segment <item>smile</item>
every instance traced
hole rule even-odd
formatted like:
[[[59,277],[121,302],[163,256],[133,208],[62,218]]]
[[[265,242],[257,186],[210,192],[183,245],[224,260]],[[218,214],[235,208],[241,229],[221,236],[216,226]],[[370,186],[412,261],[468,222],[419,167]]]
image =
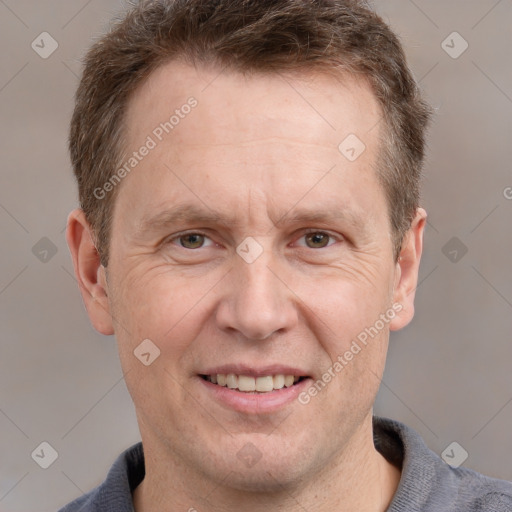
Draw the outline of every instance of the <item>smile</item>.
[[[213,384],[246,393],[268,393],[285,388],[291,387],[305,377],[281,374],[261,376],[256,377],[247,375],[238,375],[231,373],[227,374],[201,375],[203,379]]]

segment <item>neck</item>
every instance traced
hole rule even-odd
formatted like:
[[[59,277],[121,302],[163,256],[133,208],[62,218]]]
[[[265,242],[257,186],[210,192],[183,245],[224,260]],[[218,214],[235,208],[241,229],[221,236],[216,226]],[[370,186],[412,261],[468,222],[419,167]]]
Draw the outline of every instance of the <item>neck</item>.
[[[374,449],[371,414],[341,454],[333,454],[322,468],[316,468],[299,480],[286,486],[277,485],[275,492],[235,489],[230,487],[229,472],[219,476],[217,481],[205,480],[205,476],[196,474],[177,461],[160,446],[143,436],[146,470],[145,480],[135,489],[133,496],[135,512],[170,512],[176,510],[211,512],[242,510],[249,512],[304,510],[319,512],[351,512],[355,510],[386,512],[399,483],[401,472]]]

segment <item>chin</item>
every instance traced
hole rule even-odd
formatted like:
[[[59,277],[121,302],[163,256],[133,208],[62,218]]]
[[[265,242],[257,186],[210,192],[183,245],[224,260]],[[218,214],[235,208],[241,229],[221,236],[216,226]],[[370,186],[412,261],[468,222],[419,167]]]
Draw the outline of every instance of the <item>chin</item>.
[[[203,471],[209,474],[210,479],[220,481],[226,486],[238,491],[271,494],[282,492],[287,488],[292,488],[306,478],[315,455],[299,448],[302,443],[298,440],[283,440],[278,437],[271,440],[267,434],[258,434],[256,435],[242,435],[242,439],[230,438],[229,445],[223,449],[218,445],[213,448],[217,454],[209,459],[210,464],[206,468],[204,457],[201,462]]]
[[[291,472],[290,467],[284,467],[280,465],[276,467],[271,466],[267,467],[262,463],[252,468],[232,468],[230,473],[223,483],[225,485],[233,490],[239,491],[245,493],[263,493],[266,495],[277,494],[281,493],[288,488],[292,488],[302,480],[295,470]],[[218,472],[215,477],[218,478]]]

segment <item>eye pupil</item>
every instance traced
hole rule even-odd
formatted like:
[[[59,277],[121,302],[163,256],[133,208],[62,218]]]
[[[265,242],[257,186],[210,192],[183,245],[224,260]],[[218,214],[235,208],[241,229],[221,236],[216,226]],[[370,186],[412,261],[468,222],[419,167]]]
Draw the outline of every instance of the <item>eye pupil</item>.
[[[312,243],[314,248],[321,248],[326,246],[328,242],[329,237],[327,234],[319,233],[311,233],[306,236],[307,240]]]
[[[192,249],[197,248],[202,246],[204,242],[204,236],[200,234],[190,234],[180,237],[181,245],[186,248]]]

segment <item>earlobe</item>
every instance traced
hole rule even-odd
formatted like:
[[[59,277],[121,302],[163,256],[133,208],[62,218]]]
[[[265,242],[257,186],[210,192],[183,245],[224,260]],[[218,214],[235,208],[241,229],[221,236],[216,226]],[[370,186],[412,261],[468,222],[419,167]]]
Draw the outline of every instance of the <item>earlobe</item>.
[[[423,235],[427,216],[426,211],[422,208],[418,208],[414,219],[409,230],[404,237],[399,259],[397,263],[396,276],[393,298],[394,304],[400,304],[401,308],[399,312],[390,324],[390,330],[398,330],[406,326],[412,319],[414,315],[414,303],[415,293],[418,281],[419,267],[422,253],[423,243]]]
[[[75,274],[85,306],[92,324],[97,331],[106,335],[114,334],[113,324],[108,297],[108,290],[104,268],[101,264],[99,255],[93,240],[93,233],[82,209],[76,209],[69,214],[67,223],[66,238],[72,257]]]

